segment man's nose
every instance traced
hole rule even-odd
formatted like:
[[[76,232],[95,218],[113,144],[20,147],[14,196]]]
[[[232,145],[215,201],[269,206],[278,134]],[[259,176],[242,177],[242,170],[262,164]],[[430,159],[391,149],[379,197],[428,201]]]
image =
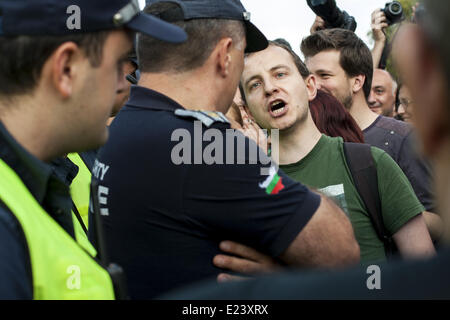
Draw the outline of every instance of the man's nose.
[[[265,83],[265,91],[267,96],[269,96],[278,91],[279,90],[275,83],[271,80],[266,80]]]
[[[375,98],[373,92],[371,92],[368,98],[368,101],[369,105],[374,105],[376,103]]]

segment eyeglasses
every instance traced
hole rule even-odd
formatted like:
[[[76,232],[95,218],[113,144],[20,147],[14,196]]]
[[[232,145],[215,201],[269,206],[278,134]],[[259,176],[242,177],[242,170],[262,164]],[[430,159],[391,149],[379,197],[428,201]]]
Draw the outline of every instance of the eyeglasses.
[[[403,105],[403,106],[406,110],[410,105],[414,103],[412,100],[404,99],[400,99],[399,104],[397,105],[401,106],[399,105]]]

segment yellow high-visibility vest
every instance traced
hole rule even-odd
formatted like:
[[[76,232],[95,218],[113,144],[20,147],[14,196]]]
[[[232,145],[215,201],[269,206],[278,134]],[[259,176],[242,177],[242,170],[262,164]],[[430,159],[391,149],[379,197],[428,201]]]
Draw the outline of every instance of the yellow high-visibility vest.
[[[74,164],[78,166],[79,170],[77,175],[72,182],[70,187],[70,191],[72,199],[87,229],[88,227],[88,218],[90,194],[91,172],[85,164],[78,153],[72,153],[67,156]]]
[[[85,249],[92,247],[85,236],[79,237],[83,231],[76,218],[74,218],[75,232],[79,244],[42,208],[18,176],[4,161],[0,159],[0,199],[11,211],[20,223],[26,239],[31,263],[34,299],[114,299],[114,291],[112,281],[107,271],[99,265]]]

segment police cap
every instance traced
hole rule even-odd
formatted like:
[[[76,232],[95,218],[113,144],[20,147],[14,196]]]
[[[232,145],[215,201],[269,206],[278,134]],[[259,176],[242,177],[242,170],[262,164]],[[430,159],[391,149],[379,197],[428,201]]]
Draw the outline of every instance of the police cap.
[[[163,12],[158,15],[161,19],[170,22],[186,20],[207,18],[214,19],[220,19],[239,20],[244,22],[246,29],[246,34],[247,46],[245,51],[248,53],[263,50],[268,47],[268,42],[266,38],[263,34],[254,24],[250,22],[250,13],[246,11],[242,3],[238,0],[160,0],[147,0],[147,5],[159,2],[168,2],[178,4],[177,8],[171,9]]]
[[[143,13],[140,9],[138,0],[10,0],[0,0],[0,36],[37,35],[65,35],[73,33],[107,30],[125,27],[135,31],[140,32],[164,41],[178,43],[187,40],[187,34],[180,28],[159,19],[151,15]],[[78,15],[78,22],[73,23],[77,18]]]

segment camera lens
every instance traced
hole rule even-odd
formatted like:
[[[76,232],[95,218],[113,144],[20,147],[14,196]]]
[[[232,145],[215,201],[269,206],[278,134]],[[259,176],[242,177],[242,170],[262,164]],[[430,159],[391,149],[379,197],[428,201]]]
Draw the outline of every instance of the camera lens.
[[[401,13],[402,9],[400,5],[397,3],[392,3],[390,7],[390,11],[394,14],[396,15]]]

